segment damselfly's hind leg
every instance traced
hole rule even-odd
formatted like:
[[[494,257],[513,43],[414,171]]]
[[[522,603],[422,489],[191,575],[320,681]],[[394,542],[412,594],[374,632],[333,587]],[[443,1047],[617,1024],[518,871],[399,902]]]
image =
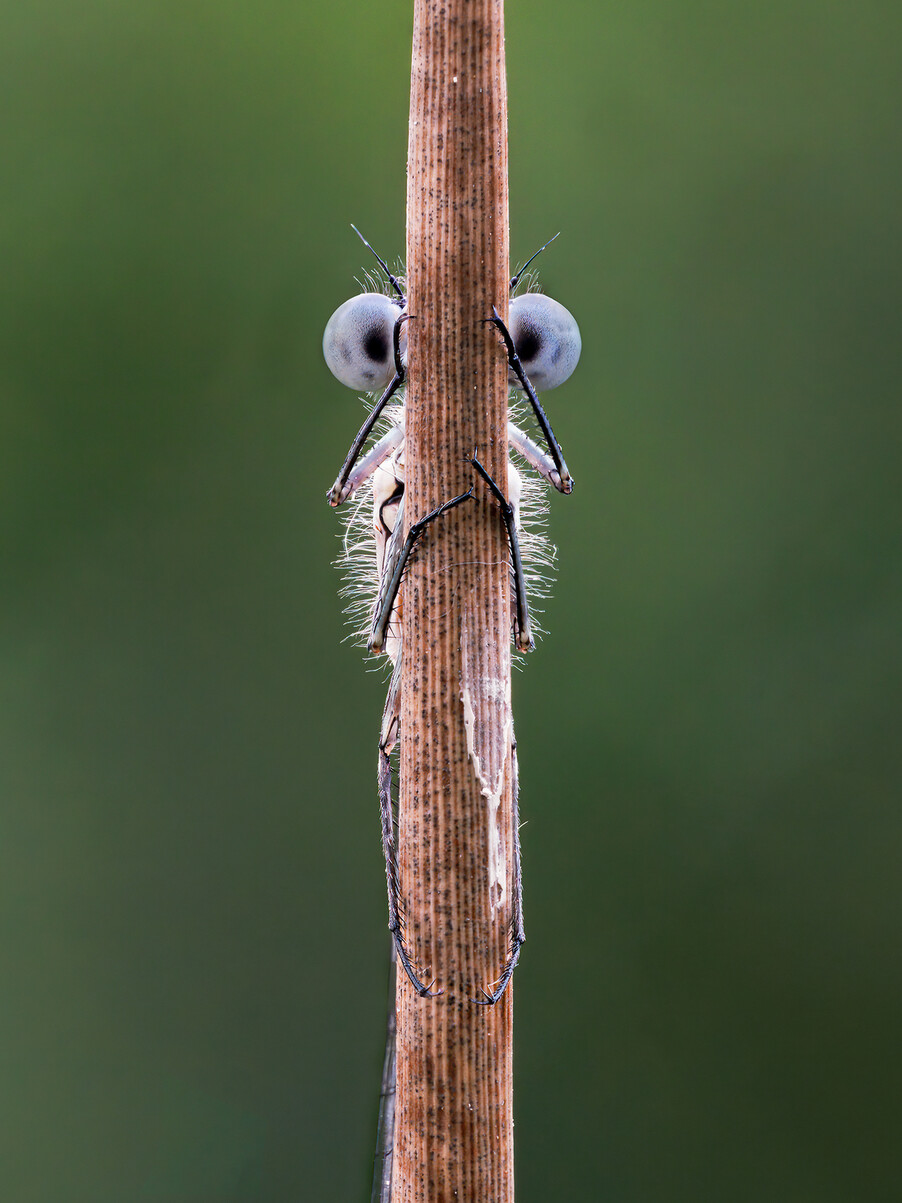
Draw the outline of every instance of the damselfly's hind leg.
[[[557,490],[565,494],[572,492],[573,481],[563,457],[562,451],[536,393],[534,388],[524,370],[509,330],[493,305],[493,317],[486,320],[495,326],[502,338],[507,352],[509,367],[529,401],[542,432],[554,465],[554,474],[547,474],[548,478]]]
[[[512,830],[511,835],[513,854],[512,881],[512,901],[509,955],[500,976],[493,985],[493,989],[482,988],[482,998],[473,1000],[482,1005],[493,1005],[501,998],[511,979],[518,962],[521,948],[526,939],[523,916],[521,858],[519,830],[518,782],[517,745],[513,738],[511,746],[512,798]]]
[[[389,624],[395,605],[403,574],[411,554],[429,524],[446,512],[472,497],[472,488],[465,493],[445,502],[411,525],[407,538],[395,553],[390,550],[382,575],[382,581],[374,615],[373,624],[368,646],[370,651],[377,654],[383,651]],[[400,530],[400,523],[396,521],[395,530]]]
[[[405,940],[405,920],[401,903],[392,810],[392,782],[391,753],[397,742],[400,728],[400,705],[401,659],[399,655],[394,667],[383,716],[378,755],[378,785],[380,801],[383,847],[386,871],[389,918],[389,928],[394,940],[398,958],[417,994],[425,998],[434,997],[443,991],[432,991],[433,981],[428,987],[418,977]]]
[[[509,502],[500,488],[475,456],[469,459],[474,468],[485,482],[499,504],[506,530],[510,551],[515,603],[514,628],[515,643],[519,651],[526,652],[532,650],[535,646],[531,631],[526,590],[526,584],[517,530],[516,514],[513,505]]]

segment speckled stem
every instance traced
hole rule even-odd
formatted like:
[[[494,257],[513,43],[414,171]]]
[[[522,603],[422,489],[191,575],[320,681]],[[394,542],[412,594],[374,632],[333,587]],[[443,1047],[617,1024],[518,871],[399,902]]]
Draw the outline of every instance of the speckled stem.
[[[502,0],[415,0],[408,169],[407,236],[409,323],[405,515],[407,524],[474,485],[474,498],[430,525],[413,559],[404,584],[400,815],[400,871],[410,947],[427,983],[434,979],[438,998],[419,998],[401,973],[398,994],[398,1060],[393,1203],[511,1203],[514,1197],[512,1087],[512,988],[492,1008],[473,1001],[500,973],[508,953],[512,887],[509,556],[500,510],[468,461],[473,452],[506,490],[507,362],[491,318],[493,305],[506,318],[509,280],[506,80]]]

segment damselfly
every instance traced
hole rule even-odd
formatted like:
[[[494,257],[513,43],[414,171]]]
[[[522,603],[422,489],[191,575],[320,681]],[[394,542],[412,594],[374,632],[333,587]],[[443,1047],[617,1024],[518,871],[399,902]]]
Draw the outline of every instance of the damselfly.
[[[403,393],[407,366],[406,324],[409,318],[403,277],[395,274],[355,228],[386,274],[387,291],[368,290],[343,303],[330,318],[323,337],[324,356],[331,371],[343,384],[378,397],[353,442],[327,500],[336,508],[360,494],[356,515],[366,512],[368,533],[361,538],[361,524],[351,522],[346,540],[347,560],[353,560],[352,550],[369,549],[369,576],[373,585],[366,643],[372,654],[385,653],[394,666],[382,719],[378,756],[378,785],[393,951],[417,993],[424,998],[439,992],[422,981],[406,939],[394,835],[391,757],[399,739],[401,674],[401,615],[404,569],[425,529],[452,508],[468,502],[472,489],[443,503],[404,532],[404,465],[405,435]],[[540,292],[528,291],[512,296],[507,326],[493,305],[485,320],[495,326],[507,352],[513,405],[522,398],[524,409],[533,416],[547,451],[513,420],[520,415],[513,408],[507,425],[510,453],[533,468],[560,493],[571,493],[574,484],[536,392],[561,385],[575,369],[582,349],[577,321],[562,305]],[[515,648],[524,653],[534,646],[523,554],[522,506],[524,482],[514,458],[509,461],[506,493],[486,472],[475,449],[470,461],[476,478],[483,479],[499,506],[510,550],[512,593],[511,623]],[[478,1001],[492,1005],[502,996],[513,974],[524,938],[518,825],[516,744],[512,749],[513,780],[514,872],[509,955],[500,975]],[[391,1011],[384,1069],[377,1172],[373,1200],[387,1200],[391,1174],[391,1138],[394,1083],[394,1015]],[[526,270],[547,243],[509,281],[513,295]]]

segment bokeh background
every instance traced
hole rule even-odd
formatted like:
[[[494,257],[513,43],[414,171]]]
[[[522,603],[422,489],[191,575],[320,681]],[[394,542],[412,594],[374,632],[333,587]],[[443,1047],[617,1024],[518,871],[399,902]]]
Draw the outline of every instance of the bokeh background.
[[[362,412],[321,363],[321,328],[369,261],[347,225],[355,220],[387,257],[403,252],[410,5],[235,0],[7,0],[0,8],[0,983],[0,1198],[11,1203],[282,1203],[368,1199],[384,1013],[388,943],[374,771],[383,685],[344,638],[334,569],[339,523],[323,499]],[[513,256],[520,262],[559,228],[564,234],[541,261],[543,285],[577,314],[585,338],[581,370],[549,403],[579,487],[550,508],[560,567],[544,641],[516,682],[529,940],[516,981],[518,1198],[653,1203],[870,1203],[902,1197],[900,686],[901,9],[893,0],[670,3],[519,0],[508,8]]]

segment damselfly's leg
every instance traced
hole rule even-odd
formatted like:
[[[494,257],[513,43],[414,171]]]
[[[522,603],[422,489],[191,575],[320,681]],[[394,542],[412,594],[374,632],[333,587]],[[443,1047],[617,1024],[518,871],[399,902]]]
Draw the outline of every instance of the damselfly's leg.
[[[327,496],[330,506],[337,507],[346,499],[354,489],[348,485],[348,479],[365,443],[384,408],[406,378],[400,350],[400,334],[403,323],[408,319],[406,314],[400,314],[393,327],[393,344],[395,367],[395,374],[377,403],[361,427],[349,450],[342,468]]]
[[[405,432],[403,417],[385,434],[356,465],[346,477],[336,496],[337,500],[329,502],[334,506],[340,505],[351,497],[356,491],[397,449],[404,442]],[[338,481],[333,489],[337,487]]]
[[[526,938],[523,918],[521,857],[519,830],[517,740],[512,739],[511,750],[512,772],[512,838],[513,858],[512,879],[512,908],[510,930],[510,946],[509,955],[502,972],[492,990],[482,989],[483,998],[474,1000],[482,1005],[494,1005],[501,997],[510,981],[518,962],[521,948]]]
[[[553,461],[534,440],[512,422],[508,421],[508,438],[509,446],[523,456],[532,467],[557,489],[561,491],[560,479]]]
[[[512,576],[514,584],[515,608],[514,634],[517,649],[524,652],[532,650],[534,646],[529,617],[525,576],[516,525],[516,517],[514,509],[494,480],[475,456],[470,461],[477,472],[485,482],[499,504],[506,529],[511,557]]]
[[[414,547],[430,523],[446,512],[472,497],[472,488],[463,494],[443,503],[411,526],[405,542],[395,556],[389,547],[370,638],[368,645],[369,650],[377,654],[383,650],[388,626],[397,598],[403,573]],[[400,523],[396,523],[396,529],[400,530]]]
[[[573,490],[573,482],[563,457],[562,451],[534,389],[522,366],[512,338],[503,320],[493,305],[493,319],[486,319],[497,328],[504,342],[508,357],[509,366],[519,382],[531,405],[543,434],[558,478],[549,477],[553,486],[563,493],[568,494]]]
[[[398,958],[417,994],[423,997],[433,997],[443,992],[433,990],[419,979],[406,946],[403,911],[401,906],[392,810],[392,784],[391,753],[398,739],[400,727],[401,658],[398,657],[393,671],[383,716],[378,755],[378,785],[380,800],[383,846],[386,870],[389,917],[389,929],[393,936]]]

